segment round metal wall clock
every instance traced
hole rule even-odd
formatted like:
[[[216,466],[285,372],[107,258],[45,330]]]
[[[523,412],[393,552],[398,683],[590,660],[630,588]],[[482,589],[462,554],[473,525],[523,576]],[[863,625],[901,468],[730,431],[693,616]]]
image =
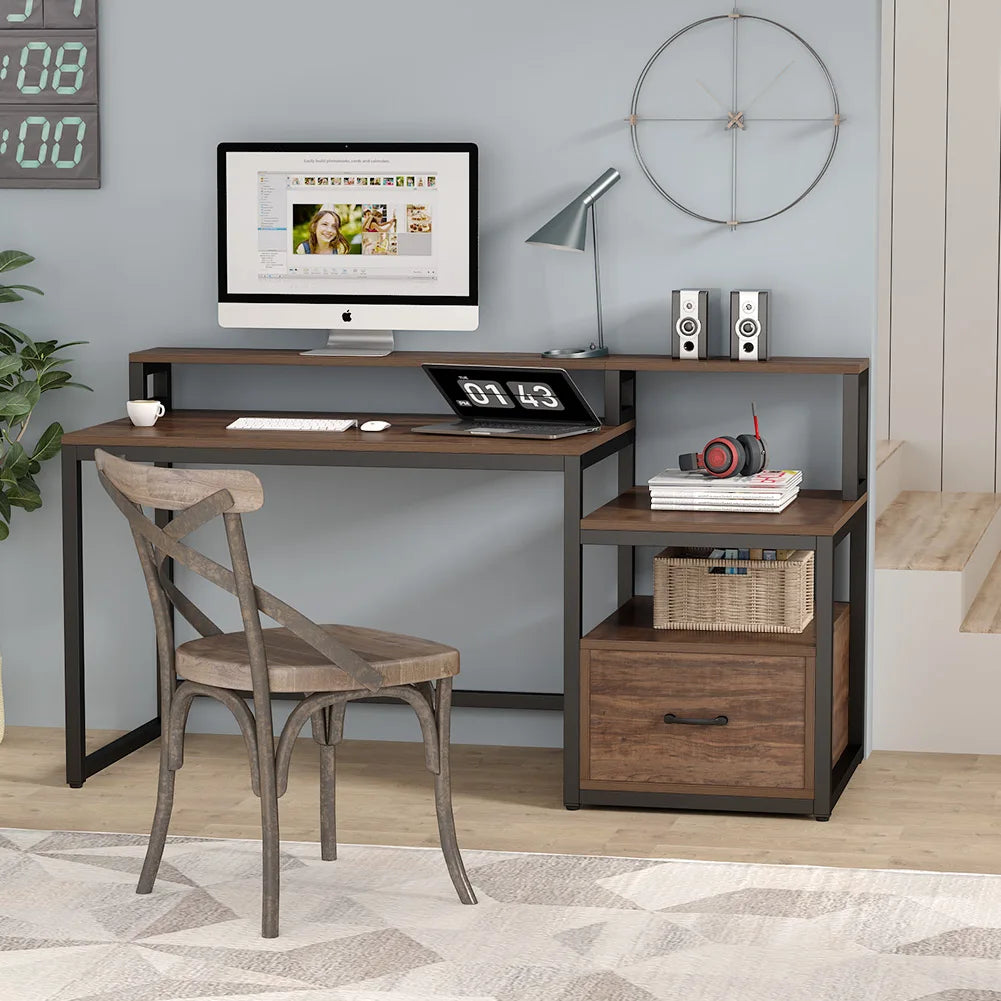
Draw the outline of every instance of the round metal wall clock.
[[[644,174],[666,200],[693,218],[733,228],[774,218],[800,203],[820,182],[835,156],[842,119],[837,92],[831,75],[817,51],[797,33],[772,19],[734,12],[703,18],[682,28],[660,45],[643,68],[634,89],[628,122],[635,155]]]

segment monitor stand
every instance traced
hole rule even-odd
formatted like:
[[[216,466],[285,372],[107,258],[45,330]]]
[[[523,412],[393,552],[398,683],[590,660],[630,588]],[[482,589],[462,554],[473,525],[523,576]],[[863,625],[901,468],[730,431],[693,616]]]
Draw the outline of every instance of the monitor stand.
[[[394,330],[347,330],[339,329],[329,331],[327,343],[324,347],[300,352],[304,356],[368,356],[377,357],[391,354],[394,349]]]

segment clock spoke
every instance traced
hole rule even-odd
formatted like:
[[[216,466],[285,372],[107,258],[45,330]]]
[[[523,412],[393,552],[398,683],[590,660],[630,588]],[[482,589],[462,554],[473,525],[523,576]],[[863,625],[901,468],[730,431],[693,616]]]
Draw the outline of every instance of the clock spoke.
[[[630,115],[623,120],[634,126],[641,122],[666,122],[670,123],[677,122],[714,122],[726,125],[727,119],[715,117],[704,118],[702,117],[657,117],[634,115]]]

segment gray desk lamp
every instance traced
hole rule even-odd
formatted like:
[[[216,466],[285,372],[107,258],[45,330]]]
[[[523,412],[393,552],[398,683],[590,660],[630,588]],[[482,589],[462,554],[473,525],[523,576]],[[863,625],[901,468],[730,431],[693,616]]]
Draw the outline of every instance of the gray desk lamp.
[[[603,341],[598,243],[594,210],[594,203],[621,178],[617,169],[609,168],[583,192],[527,240],[527,243],[564,250],[585,251],[587,223],[589,215],[592,226],[598,334],[597,343],[592,342],[588,347],[549,350],[542,352],[544,357],[569,358],[606,357],[609,353]]]

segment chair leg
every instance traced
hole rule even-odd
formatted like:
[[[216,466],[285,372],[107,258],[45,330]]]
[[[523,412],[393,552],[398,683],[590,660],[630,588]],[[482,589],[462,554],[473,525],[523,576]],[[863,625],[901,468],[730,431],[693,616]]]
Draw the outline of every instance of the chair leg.
[[[183,759],[183,747],[186,724],[191,702],[191,693],[178,689],[181,693],[172,700],[165,713],[166,726],[161,733],[161,742],[157,802],[146,854],[137,887],[137,894],[147,894],[152,892],[164,849],[172,811],[176,771]]]
[[[441,848],[453,884],[461,901],[465,904],[476,904],[477,900],[465,870],[457,842],[451,798],[450,763],[449,751],[450,737],[450,718],[452,683],[451,678],[438,680],[435,695],[435,708],[439,745],[439,769],[435,777],[435,801]]]
[[[156,808],[145,858],[136,892],[140,894],[148,894],[152,892],[164,849],[172,810],[176,772],[169,768],[169,734],[163,734],[161,738],[161,748]]]
[[[320,811],[321,859],[327,861],[337,860],[336,831],[336,746],[342,741],[346,702],[322,708],[311,716],[313,741],[319,745],[320,759]]]
[[[320,745],[320,813],[321,859],[328,861],[337,860],[336,823],[336,745]]]
[[[277,938],[279,933],[280,867],[279,818],[276,774],[273,746],[266,746],[268,741],[262,741],[259,756],[261,777],[262,857],[263,880],[262,889],[262,938]]]

